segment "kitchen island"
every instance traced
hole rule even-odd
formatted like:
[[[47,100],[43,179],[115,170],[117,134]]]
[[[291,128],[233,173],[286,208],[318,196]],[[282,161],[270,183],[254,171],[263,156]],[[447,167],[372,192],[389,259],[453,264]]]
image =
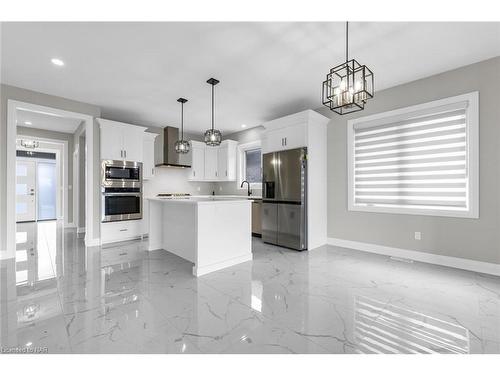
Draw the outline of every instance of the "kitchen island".
[[[148,198],[149,210],[149,241],[148,250],[164,249],[193,263],[193,275],[199,276],[237,264],[252,260],[251,241],[251,201],[244,197],[228,199],[211,197]]]

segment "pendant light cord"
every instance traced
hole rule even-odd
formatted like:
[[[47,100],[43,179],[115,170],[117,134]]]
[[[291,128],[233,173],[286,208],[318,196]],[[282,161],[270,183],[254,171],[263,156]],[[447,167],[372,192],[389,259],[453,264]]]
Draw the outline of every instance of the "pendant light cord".
[[[181,102],[181,141],[183,141],[183,107],[184,103]]]
[[[214,130],[214,85],[212,82],[212,130]]]
[[[346,63],[348,60],[348,22],[346,22]]]

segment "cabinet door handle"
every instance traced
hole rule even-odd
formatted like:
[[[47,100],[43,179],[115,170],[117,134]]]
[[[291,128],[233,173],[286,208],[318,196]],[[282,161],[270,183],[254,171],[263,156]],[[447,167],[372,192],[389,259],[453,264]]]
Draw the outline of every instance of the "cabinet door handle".
[[[120,229],[120,232],[124,232],[129,230],[128,229]]]
[[[196,175],[196,173],[194,169],[193,171],[193,177],[197,176]]]
[[[287,145],[287,138],[286,137],[284,138],[285,146]]]
[[[153,176],[154,174],[154,168],[152,168],[152,172],[151,172]]]
[[[228,174],[227,169],[225,172],[225,175],[227,178]]]
[[[123,150],[120,150],[120,154],[121,156],[119,157],[123,158]]]
[[[127,156],[126,150],[125,149],[124,151],[125,159]]]

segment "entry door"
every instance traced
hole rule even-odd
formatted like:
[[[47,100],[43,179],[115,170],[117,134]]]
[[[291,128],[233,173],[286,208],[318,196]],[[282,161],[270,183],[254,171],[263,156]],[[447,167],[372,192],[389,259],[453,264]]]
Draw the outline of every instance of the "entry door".
[[[36,162],[32,161],[16,161],[16,222],[36,221]]]

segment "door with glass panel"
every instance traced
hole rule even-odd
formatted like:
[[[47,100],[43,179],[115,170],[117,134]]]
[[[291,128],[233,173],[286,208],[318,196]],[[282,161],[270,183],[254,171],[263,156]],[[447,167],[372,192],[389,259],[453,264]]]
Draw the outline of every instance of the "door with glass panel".
[[[39,161],[37,164],[37,191],[36,195],[37,207],[37,220],[55,220],[57,216],[56,211],[57,187],[56,164],[52,162],[45,162]]]
[[[16,161],[16,221],[19,222],[35,221],[36,219],[36,161]]]

